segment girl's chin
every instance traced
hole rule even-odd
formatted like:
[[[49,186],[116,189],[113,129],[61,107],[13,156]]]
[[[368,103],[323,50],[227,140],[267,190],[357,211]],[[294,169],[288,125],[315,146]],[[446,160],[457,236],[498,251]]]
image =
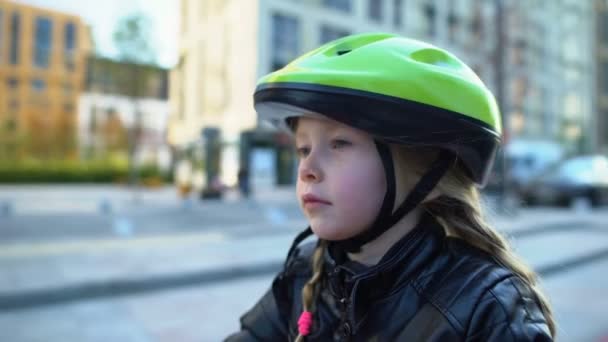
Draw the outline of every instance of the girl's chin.
[[[347,239],[352,237],[357,234],[353,232],[346,232],[342,229],[331,227],[325,227],[312,224],[311,228],[314,234],[319,238],[324,240],[333,241],[338,241]]]

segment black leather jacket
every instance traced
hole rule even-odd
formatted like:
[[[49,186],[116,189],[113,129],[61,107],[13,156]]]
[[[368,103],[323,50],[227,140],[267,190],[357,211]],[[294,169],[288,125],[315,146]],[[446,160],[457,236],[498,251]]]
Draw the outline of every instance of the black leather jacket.
[[[490,256],[459,239],[445,236],[443,228],[432,218],[426,217],[418,226],[391,248],[378,264],[368,268],[350,261],[337,266],[330,253],[326,253],[325,275],[311,333],[305,341],[552,341],[546,321],[531,290],[510,271],[498,265]],[[310,259],[315,244],[309,243],[298,248],[297,252],[287,260],[286,267],[275,279],[271,288],[252,309],[241,318],[242,330],[228,337],[227,341],[293,341],[297,335],[297,321],[302,311],[301,292],[303,285],[311,276]]]

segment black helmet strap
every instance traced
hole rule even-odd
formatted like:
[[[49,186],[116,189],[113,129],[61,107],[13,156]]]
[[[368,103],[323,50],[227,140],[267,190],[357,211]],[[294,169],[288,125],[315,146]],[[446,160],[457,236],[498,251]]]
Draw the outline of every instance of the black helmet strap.
[[[384,166],[387,183],[387,189],[381,209],[373,224],[365,231],[354,237],[345,240],[332,242],[332,247],[345,252],[355,253],[360,251],[361,246],[375,239],[392,227],[400,220],[415,208],[428,196],[455,161],[455,157],[448,151],[442,150],[437,158],[426,173],[421,178],[395,212],[393,214],[393,209],[395,201],[395,184],[396,180],[394,172],[394,165],[389,146],[385,143],[376,140],[376,146]]]

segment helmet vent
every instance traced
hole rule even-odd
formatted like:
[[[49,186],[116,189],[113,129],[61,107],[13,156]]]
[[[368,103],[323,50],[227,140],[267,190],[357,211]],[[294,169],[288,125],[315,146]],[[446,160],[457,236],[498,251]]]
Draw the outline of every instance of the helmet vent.
[[[425,49],[419,50],[411,54],[412,59],[419,62],[432,65],[444,67],[457,67],[458,64],[452,57],[440,50],[432,48],[433,49]]]
[[[326,43],[322,48],[321,53],[328,57],[340,56],[344,54],[349,53],[355,50],[378,41],[386,39],[395,37],[395,34],[384,34],[381,33],[377,34],[362,34],[349,36],[341,38],[337,40]]]

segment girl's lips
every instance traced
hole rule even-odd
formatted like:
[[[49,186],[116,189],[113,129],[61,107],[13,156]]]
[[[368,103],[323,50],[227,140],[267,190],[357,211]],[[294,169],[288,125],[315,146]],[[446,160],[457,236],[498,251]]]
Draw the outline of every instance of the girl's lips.
[[[304,206],[308,206],[331,205],[331,202],[313,195],[311,194],[306,194],[302,196],[302,201],[304,205]]]
[[[317,209],[322,207],[326,207],[329,205],[327,204],[322,202],[314,201],[303,202],[303,207],[308,210],[312,210]]]

